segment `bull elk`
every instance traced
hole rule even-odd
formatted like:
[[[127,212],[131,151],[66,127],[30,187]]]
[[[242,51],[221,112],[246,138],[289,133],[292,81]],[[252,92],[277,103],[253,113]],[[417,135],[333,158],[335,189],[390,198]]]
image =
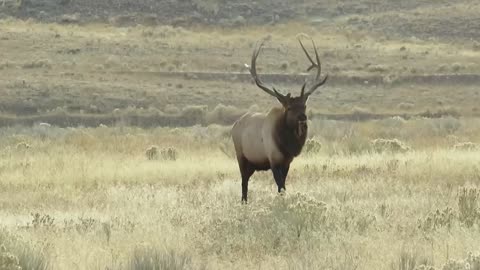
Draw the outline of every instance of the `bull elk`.
[[[300,95],[293,98],[290,93],[283,95],[273,87],[267,87],[260,79],[256,70],[256,60],[262,48],[264,41],[254,49],[250,67],[245,64],[258,87],[268,94],[276,98],[282,106],[273,108],[267,113],[247,113],[234,123],[231,133],[242,180],[242,202],[247,202],[248,184],[249,179],[255,171],[262,171],[271,170],[280,194],[285,191],[285,182],[291,163],[301,152],[307,136],[308,129],[307,125],[306,106],[309,96],[327,81],[328,75],[321,79],[321,64],[315,43],[311,39],[315,54],[315,61],[310,55],[299,38],[300,45],[310,63],[309,71],[316,68],[316,77],[308,89],[306,80],[301,88]]]

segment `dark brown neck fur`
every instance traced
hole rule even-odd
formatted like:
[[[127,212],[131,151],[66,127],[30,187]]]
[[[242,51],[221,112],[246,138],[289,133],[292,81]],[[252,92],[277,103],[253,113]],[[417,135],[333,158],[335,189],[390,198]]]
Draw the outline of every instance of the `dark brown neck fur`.
[[[307,132],[304,132],[300,137],[295,134],[295,129],[289,128],[286,123],[285,116],[279,119],[275,125],[274,134],[273,133],[274,140],[280,151],[286,159],[292,159],[300,154],[305,143],[307,135]]]

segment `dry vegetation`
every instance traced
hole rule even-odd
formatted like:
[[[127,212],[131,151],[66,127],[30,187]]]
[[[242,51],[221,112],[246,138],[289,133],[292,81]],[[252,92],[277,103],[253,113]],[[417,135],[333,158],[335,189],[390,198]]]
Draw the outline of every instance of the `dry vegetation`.
[[[479,4],[462,1],[451,3],[424,1],[302,1],[293,12],[301,19],[285,21],[287,6],[261,0],[256,2],[262,9],[279,8],[279,14],[262,14],[260,20],[274,20],[270,25],[260,25],[245,13],[220,23],[232,1],[182,1],[180,12],[190,12],[192,6],[204,16],[207,25],[191,27],[159,25],[160,16],[141,16],[129,9],[127,14],[111,14],[127,8],[134,9],[149,1],[114,1],[107,22],[88,23],[81,4],[97,7],[92,17],[105,10],[105,1],[61,1],[62,7],[44,11],[23,9],[30,1],[7,1],[0,8],[0,209],[0,270],[37,269],[343,269],[441,270],[480,269],[480,145],[479,95],[480,45],[471,39],[477,37]],[[276,102],[254,87],[244,69],[257,39],[268,38],[258,69],[283,90],[299,91],[300,75],[307,65],[295,39],[299,30],[313,36],[320,48],[325,71],[332,75],[327,87],[309,99],[309,136],[303,154],[292,163],[285,196],[278,196],[271,172],[256,173],[251,180],[249,205],[240,204],[240,178],[229,133],[229,125],[246,111],[264,111]],[[36,19],[21,20],[4,15],[15,13],[20,19],[35,13]],[[153,1],[151,8],[158,8],[170,1]]]
[[[479,141],[480,123],[475,119],[460,121],[455,132],[439,120],[431,119],[404,120],[393,119],[358,123],[315,119],[311,124],[311,134],[306,153],[293,163],[287,186],[287,196],[277,196],[271,173],[257,173],[251,181],[251,202],[247,205],[240,204],[240,182],[238,170],[230,148],[228,136],[228,127],[213,125],[207,127],[142,129],[129,127],[67,128],[50,127],[46,129],[17,127],[1,129],[0,188],[0,219],[5,231],[0,236],[5,249],[1,255],[21,264],[33,260],[46,269],[223,269],[261,268],[266,269],[413,269],[423,264],[441,269],[477,269],[473,268],[452,268],[478,258],[467,254],[478,252],[480,217],[479,150],[453,148],[457,141]],[[383,142],[411,145],[411,149],[405,152],[393,147],[381,152],[370,141],[383,136]],[[157,158],[145,156],[147,147]],[[168,152],[175,152],[175,159],[168,158]],[[390,139],[393,133],[400,139]]]

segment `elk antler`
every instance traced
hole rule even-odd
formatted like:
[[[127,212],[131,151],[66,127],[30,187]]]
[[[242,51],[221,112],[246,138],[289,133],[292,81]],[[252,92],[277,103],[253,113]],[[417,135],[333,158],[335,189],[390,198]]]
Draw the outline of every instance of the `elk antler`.
[[[288,95],[286,96],[278,92],[275,88],[276,87],[269,88],[262,82],[258,76],[256,69],[256,61],[262,47],[265,41],[264,39],[260,44],[260,45],[256,47],[253,53],[251,61],[251,66],[247,66],[249,65],[247,64],[244,65],[249,69],[251,75],[255,81],[256,85],[264,91],[269,94],[275,97],[282,103],[286,102],[286,99],[290,96]]]
[[[314,81],[313,84],[305,94],[306,82],[303,85],[301,91],[301,96],[303,96],[307,97],[312,94],[312,93],[326,82],[328,78],[328,73],[323,79],[323,80],[320,79],[321,75],[321,63],[317,50],[314,40],[311,37],[310,39],[312,43],[314,50],[315,54],[316,62],[311,57],[301,41],[300,37],[298,37],[298,40],[303,50],[311,64],[307,71],[309,71],[315,68],[317,69],[317,73]]]

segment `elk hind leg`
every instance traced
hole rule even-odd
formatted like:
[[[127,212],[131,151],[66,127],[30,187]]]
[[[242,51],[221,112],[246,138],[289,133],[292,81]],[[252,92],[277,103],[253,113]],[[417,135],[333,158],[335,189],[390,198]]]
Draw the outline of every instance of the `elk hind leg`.
[[[242,158],[238,158],[238,161],[242,179],[242,202],[246,203],[247,201],[248,187],[248,183],[249,179],[253,174],[255,170],[254,167],[245,157],[240,157]]]

